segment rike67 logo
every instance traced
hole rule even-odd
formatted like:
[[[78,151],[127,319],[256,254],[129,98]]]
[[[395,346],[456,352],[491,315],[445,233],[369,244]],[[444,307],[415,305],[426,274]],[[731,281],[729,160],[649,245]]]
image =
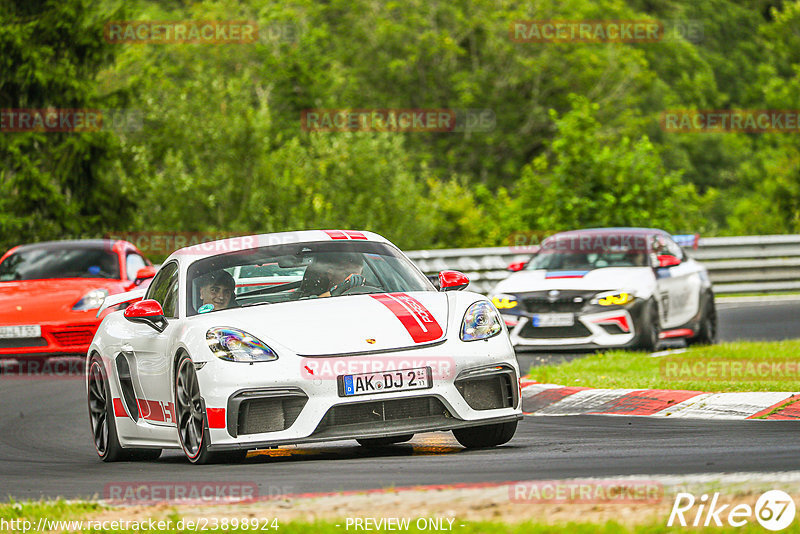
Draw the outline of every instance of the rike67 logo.
[[[681,492],[677,494],[666,526],[676,525],[697,527],[717,526],[721,527],[726,524],[733,527],[741,527],[754,519],[764,528],[771,531],[779,531],[789,526],[794,519],[796,510],[794,501],[786,492],[779,490],[770,490],[759,496],[753,508],[748,504],[738,504],[732,507],[728,504],[718,504],[719,493],[714,493],[709,500],[709,494],[704,494],[697,498],[693,494]]]

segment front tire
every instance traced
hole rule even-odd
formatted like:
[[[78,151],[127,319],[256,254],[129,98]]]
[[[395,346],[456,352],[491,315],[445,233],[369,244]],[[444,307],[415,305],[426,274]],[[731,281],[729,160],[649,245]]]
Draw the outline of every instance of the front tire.
[[[181,446],[190,463],[200,465],[214,463],[243,461],[247,454],[247,450],[222,451],[214,452],[208,450],[210,439],[205,408],[200,394],[199,385],[193,361],[185,352],[178,360],[176,367],[175,400],[178,434]]]
[[[716,343],[718,338],[717,317],[713,293],[706,296],[703,303],[698,333],[695,337],[691,338],[686,342],[690,345],[711,345]]]
[[[463,446],[467,448],[483,448],[499,446],[508,442],[514,436],[518,422],[514,421],[510,422],[458,429],[454,429],[453,433],[458,442]]]
[[[90,361],[88,388],[88,400],[90,421],[96,452],[103,462],[113,462],[129,460],[156,460],[161,454],[161,449],[124,449],[119,442],[115,421],[115,417],[108,379],[101,358],[95,354]]]
[[[639,328],[639,332],[635,348],[643,351],[652,352],[657,349],[660,339],[660,324],[658,310],[655,300],[651,299],[645,303],[645,307],[642,313],[641,324],[637,325]]]

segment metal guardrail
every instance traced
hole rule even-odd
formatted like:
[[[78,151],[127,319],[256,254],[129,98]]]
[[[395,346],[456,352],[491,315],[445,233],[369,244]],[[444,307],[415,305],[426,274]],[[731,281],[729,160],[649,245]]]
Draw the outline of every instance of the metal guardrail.
[[[703,263],[707,267],[717,295],[744,292],[767,292],[800,291],[800,235],[765,235],[761,236],[747,236],[700,238],[697,249],[686,249],[689,255]],[[509,275],[507,268],[510,263],[527,260],[532,254],[521,247],[495,247],[489,248],[422,250],[405,253],[427,274],[434,274],[442,270],[451,269],[462,271],[470,277],[470,290],[487,294],[495,284]]]

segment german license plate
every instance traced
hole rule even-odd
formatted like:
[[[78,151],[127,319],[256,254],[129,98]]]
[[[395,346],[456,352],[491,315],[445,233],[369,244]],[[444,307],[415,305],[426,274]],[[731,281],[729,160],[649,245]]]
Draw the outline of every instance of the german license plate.
[[[378,372],[346,375],[340,375],[340,396],[354,396],[381,393],[427,389],[432,387],[432,376],[430,367]]]
[[[6,326],[0,327],[0,339],[19,338],[30,338],[41,337],[41,327],[38,325],[16,325],[14,326]]]
[[[543,314],[534,314],[531,320],[533,327],[559,327],[574,326],[574,314],[570,313],[545,313]]]

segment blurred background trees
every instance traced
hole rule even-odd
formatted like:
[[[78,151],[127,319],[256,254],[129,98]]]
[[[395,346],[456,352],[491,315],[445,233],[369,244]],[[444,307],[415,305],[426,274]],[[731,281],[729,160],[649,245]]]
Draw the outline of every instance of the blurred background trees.
[[[120,108],[140,110],[140,126],[87,133],[0,133],[0,234],[6,247],[19,242],[126,231],[191,231],[244,233],[325,227],[371,229],[407,248],[489,246],[507,244],[510,233],[605,225],[647,225],[678,233],[699,232],[705,235],[800,232],[800,144],[795,133],[666,133],[658,123],[664,109],[797,109],[800,105],[800,2],[755,0],[667,0],[534,0],[523,5],[510,0],[334,0],[160,1],[20,0],[0,3],[0,108]],[[307,132],[301,129],[300,112],[314,108],[436,108],[493,110],[497,125],[489,131],[378,133]],[[660,42],[635,44],[519,43],[508,38],[511,21],[552,19],[627,20],[645,18],[667,21],[668,36]],[[257,20],[260,40],[251,44],[109,44],[102,38],[105,21],[124,20]]]

